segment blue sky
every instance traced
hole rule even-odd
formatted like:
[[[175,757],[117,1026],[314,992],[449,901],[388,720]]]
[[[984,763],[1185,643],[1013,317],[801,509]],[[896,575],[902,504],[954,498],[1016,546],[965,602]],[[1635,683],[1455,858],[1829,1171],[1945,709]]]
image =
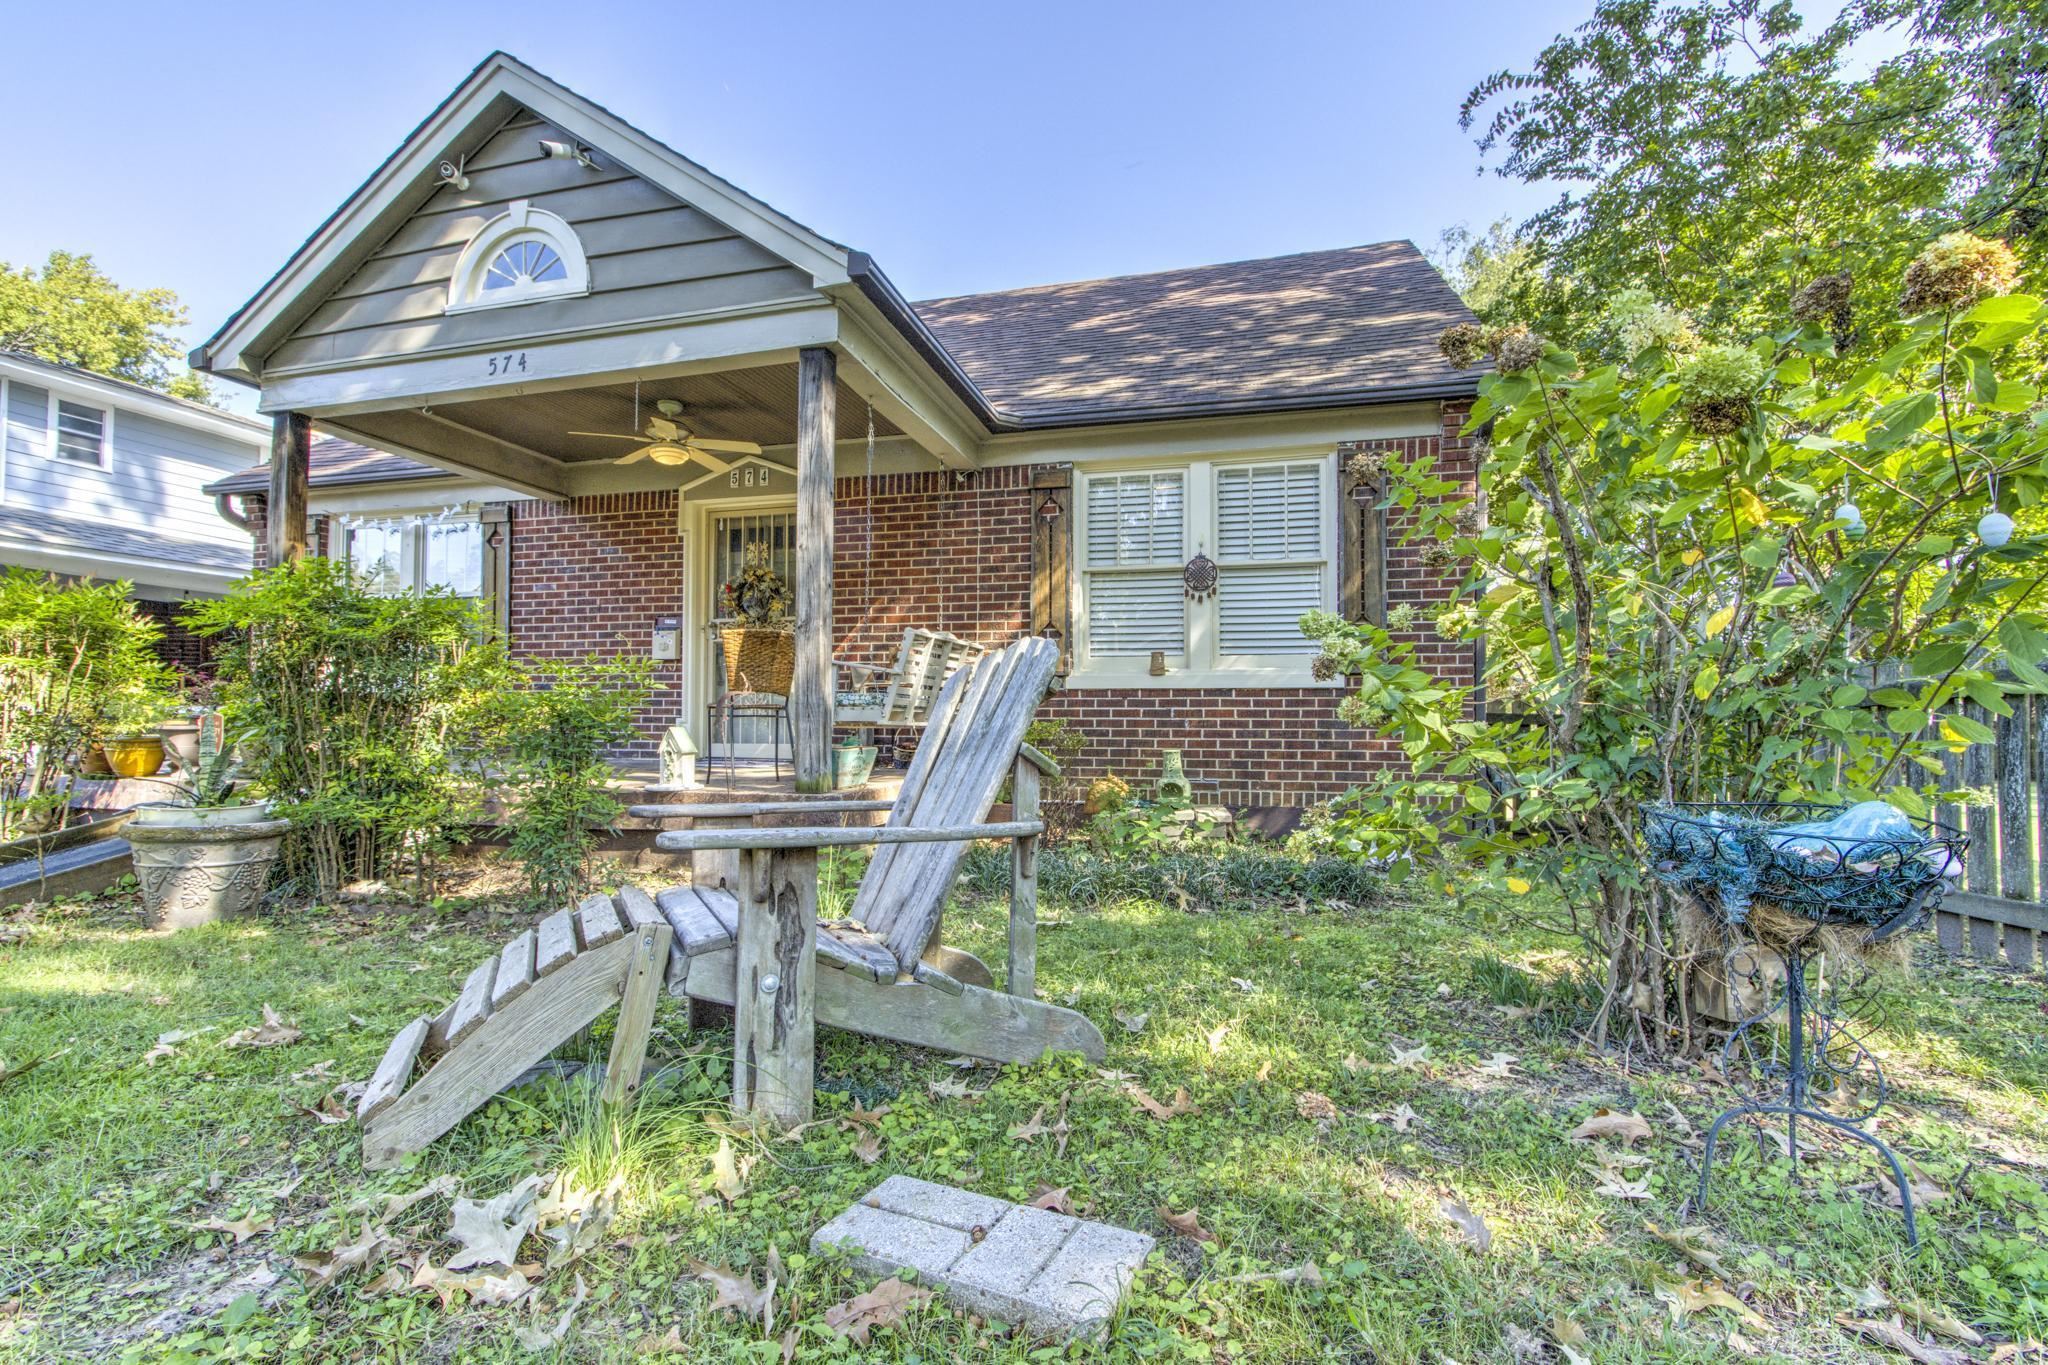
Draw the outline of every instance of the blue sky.
[[[489,50],[504,48],[826,235],[872,253],[912,299],[1404,238],[1428,248],[1445,226],[1531,212],[1550,194],[1475,173],[1479,157],[1456,121],[1458,101],[1476,78],[1530,58],[1551,36],[1588,16],[1592,0],[1416,4],[990,3],[914,4],[467,3],[354,1],[347,4],[35,4],[11,12],[10,48],[43,58],[11,63],[7,211],[0,214],[0,262],[38,263],[53,247],[89,251],[123,284],[173,287],[191,312],[188,342],[209,335]]]

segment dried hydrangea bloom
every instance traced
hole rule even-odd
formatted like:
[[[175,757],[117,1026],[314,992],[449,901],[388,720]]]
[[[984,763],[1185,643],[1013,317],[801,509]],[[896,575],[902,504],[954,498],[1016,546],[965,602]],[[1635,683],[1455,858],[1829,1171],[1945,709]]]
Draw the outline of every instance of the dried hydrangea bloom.
[[[1326,682],[1336,679],[1341,671],[1337,660],[1326,654],[1318,654],[1311,663],[1311,672],[1314,680]]]
[[[1460,323],[1448,327],[1440,334],[1439,349],[1444,358],[1457,368],[1463,369],[1472,367],[1485,357],[1487,350],[1486,332],[1476,324]]]
[[[1375,482],[1388,471],[1388,458],[1384,449],[1371,448],[1358,451],[1350,457],[1345,466],[1346,472],[1355,482],[1370,483]]]
[[[1910,263],[1905,273],[1901,305],[1907,315],[1959,309],[1986,297],[2009,293],[2017,283],[2019,265],[2007,244],[1956,231],[1936,239]]]
[[[1436,570],[1448,569],[1457,562],[1456,552],[1448,542],[1433,541],[1425,544],[1420,553],[1421,562],[1427,567]]]
[[[1518,324],[1496,332],[1494,337],[1493,352],[1497,367],[1504,373],[1514,373],[1534,369],[1544,356],[1547,342]]]
[[[1689,401],[1685,409],[1687,420],[1697,434],[1709,437],[1733,435],[1746,427],[1752,413],[1752,407],[1748,398],[1718,397]]]
[[[1800,289],[1792,298],[1790,311],[1795,321],[1827,327],[1836,333],[1838,338],[1847,331],[1851,316],[1851,302],[1854,280],[1849,271],[1818,277]]]
[[[1453,516],[1453,524],[1462,536],[1475,536],[1483,529],[1484,520],[1477,502],[1466,502],[1458,507]]]

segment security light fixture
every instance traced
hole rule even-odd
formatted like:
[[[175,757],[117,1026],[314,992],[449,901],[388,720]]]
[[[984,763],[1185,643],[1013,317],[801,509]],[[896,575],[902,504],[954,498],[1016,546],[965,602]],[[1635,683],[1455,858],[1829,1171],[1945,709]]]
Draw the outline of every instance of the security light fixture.
[[[544,158],[574,160],[587,169],[594,171],[599,168],[591,157],[589,147],[578,144],[543,139],[539,142]]]

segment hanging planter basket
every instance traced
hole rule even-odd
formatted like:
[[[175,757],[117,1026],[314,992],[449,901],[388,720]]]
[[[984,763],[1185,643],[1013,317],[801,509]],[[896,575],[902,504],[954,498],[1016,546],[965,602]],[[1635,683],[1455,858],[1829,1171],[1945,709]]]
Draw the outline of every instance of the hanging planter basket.
[[[1951,826],[1892,813],[1879,828],[1863,829],[1842,818],[1853,809],[1824,803],[1646,803],[1640,807],[1645,863],[1656,878],[1690,893],[1699,906],[1729,927],[1757,931],[1786,917],[1818,926],[1849,929],[1863,946],[1874,945],[1928,923],[1960,868],[1970,840]]]
[[[729,692],[789,696],[793,683],[794,659],[794,637],[792,629],[776,626],[747,625],[722,627],[719,632],[725,667],[726,687]]]

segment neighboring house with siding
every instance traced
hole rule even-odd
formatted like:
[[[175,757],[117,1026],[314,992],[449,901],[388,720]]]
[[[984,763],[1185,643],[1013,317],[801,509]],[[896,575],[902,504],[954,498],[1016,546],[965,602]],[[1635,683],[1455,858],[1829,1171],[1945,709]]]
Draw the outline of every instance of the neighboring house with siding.
[[[681,624],[681,645],[631,752],[651,755],[663,726],[681,722],[704,747],[705,704],[718,690],[717,586],[754,552],[794,575],[798,556],[831,535],[832,555],[812,572],[829,590],[832,655],[887,664],[905,627],[941,629],[993,645],[1028,631],[1065,645],[1065,684],[1040,710],[1086,732],[1079,772],[1151,780],[1163,749],[1180,749],[1203,794],[1241,805],[1298,805],[1339,793],[1401,755],[1337,717],[1343,682],[1317,679],[1297,619],[1310,606],[1381,620],[1397,604],[1428,664],[1454,684],[1472,680],[1472,653],[1436,638],[1429,617],[1454,591],[1459,569],[1429,565],[1350,457],[1369,450],[1430,461],[1455,490],[1473,488],[1475,450],[1461,431],[1479,376],[1450,368],[1435,348],[1441,328],[1471,316],[1412,244],[1399,242],[910,304],[869,257],[821,236],[502,53],[482,65],[192,360],[199,369],[261,387],[263,411],[304,416],[325,437],[302,446],[280,416],[287,465],[252,468],[211,485],[244,508],[262,543],[349,555],[393,590],[441,582],[489,599],[516,650],[535,656],[650,650],[658,625]],[[635,450],[664,400],[697,435],[763,447],[727,468],[619,458]],[[1218,566],[1214,592],[1185,591],[1184,570],[1199,555]],[[309,472],[303,519],[289,510],[298,462]]]
[[[176,607],[190,598],[217,596],[252,565],[247,531],[223,520],[206,485],[262,456],[268,425],[127,382],[16,352],[0,351],[0,565],[17,565],[74,578],[129,581],[139,605],[166,625],[164,653],[175,662],[195,667],[205,659],[205,644],[182,629]]]

